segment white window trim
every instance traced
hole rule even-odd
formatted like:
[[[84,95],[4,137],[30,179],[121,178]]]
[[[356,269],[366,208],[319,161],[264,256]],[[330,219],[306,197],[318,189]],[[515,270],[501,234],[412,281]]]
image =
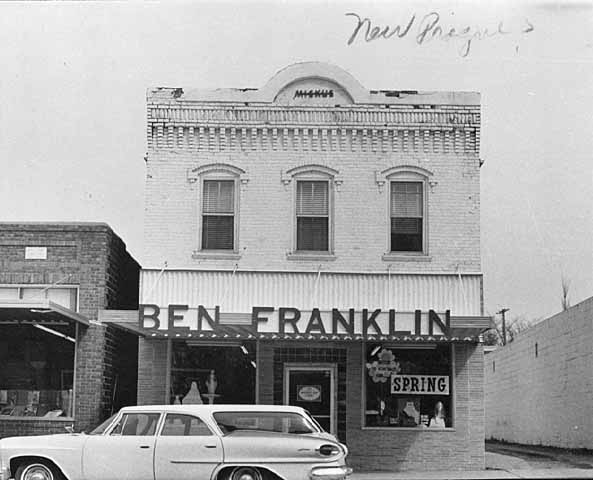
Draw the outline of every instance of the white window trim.
[[[382,171],[375,174],[376,182],[380,192],[382,191],[385,184],[387,184],[386,212],[388,229],[386,237],[385,254],[381,257],[385,261],[417,261],[428,262],[432,260],[429,254],[429,190],[435,187],[437,183],[431,180],[433,173],[423,168],[409,165],[403,165],[390,168]],[[392,182],[422,182],[423,194],[422,251],[391,251],[391,186]]]
[[[286,257],[292,260],[312,260],[321,259],[334,260],[334,187],[333,189],[334,178],[325,172],[317,171],[307,171],[309,172],[294,175],[293,178],[292,208],[292,222],[293,228],[291,252]],[[328,248],[326,251],[306,250],[297,250],[297,238],[298,234],[297,227],[296,198],[297,200],[297,186],[299,181],[322,181],[327,182],[328,186]]]
[[[196,168],[188,172],[188,183],[194,183],[198,181],[199,185],[197,202],[198,210],[198,221],[197,236],[196,240],[197,248],[193,253],[192,258],[197,259],[205,258],[216,259],[226,259],[235,260],[240,258],[239,238],[240,212],[240,197],[241,191],[245,189],[249,181],[243,169],[227,164],[208,164]],[[230,180],[234,181],[234,204],[233,249],[204,249],[202,244],[203,214],[202,208],[203,202],[204,182],[209,180],[218,181],[226,181]]]

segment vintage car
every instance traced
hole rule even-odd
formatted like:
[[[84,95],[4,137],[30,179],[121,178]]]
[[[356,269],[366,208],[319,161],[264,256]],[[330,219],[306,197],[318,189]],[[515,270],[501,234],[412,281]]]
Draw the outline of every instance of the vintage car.
[[[345,463],[347,448],[328,433],[302,408],[289,406],[244,405],[166,405],[126,407],[88,434],[75,433],[41,436],[4,438],[0,440],[0,480],[124,480],[312,480],[317,479],[344,480],[352,471]]]

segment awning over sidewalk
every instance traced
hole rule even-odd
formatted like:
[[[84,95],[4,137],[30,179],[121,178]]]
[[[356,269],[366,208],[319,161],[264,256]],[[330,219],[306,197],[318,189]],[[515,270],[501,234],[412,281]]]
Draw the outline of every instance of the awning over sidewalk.
[[[410,342],[478,342],[482,333],[492,327],[492,317],[476,316],[450,316],[450,326],[446,334],[428,334],[416,335],[410,332],[399,332],[395,334],[378,334],[374,332],[348,334],[344,333],[337,333],[303,332],[299,333],[287,332],[268,332],[258,331],[251,326],[250,314],[220,314],[221,323],[216,325],[215,329],[195,331],[187,328],[155,329],[141,328],[139,321],[139,312],[135,310],[99,310],[99,321],[114,325],[143,337],[163,339],[167,338],[217,340],[276,340],[341,341],[387,341]]]
[[[492,317],[484,316],[451,316],[450,321],[450,335],[458,337],[477,336],[494,327]]]
[[[77,323],[83,325],[88,326],[90,322],[87,318],[80,314],[58,304],[47,300],[34,300],[36,301],[0,302],[0,325],[15,324],[32,324],[53,325]]]
[[[122,329],[143,337],[147,335],[147,331],[139,327],[138,314],[139,314],[138,310],[99,310],[98,317],[99,322],[116,326]]]

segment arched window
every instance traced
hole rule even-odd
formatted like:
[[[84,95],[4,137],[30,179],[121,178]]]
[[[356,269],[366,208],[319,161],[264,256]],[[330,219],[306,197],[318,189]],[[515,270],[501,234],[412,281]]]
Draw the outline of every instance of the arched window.
[[[283,176],[285,186],[292,182],[294,186],[294,242],[292,251],[296,254],[333,254],[333,216],[334,188],[342,182],[338,177],[339,172],[329,167],[314,164],[296,167],[285,172]]]
[[[389,186],[389,236],[388,241],[390,254],[407,254],[424,255],[428,254],[428,244],[427,240],[428,226],[428,214],[427,216],[429,177],[433,174],[423,168],[412,166],[398,166],[383,171],[380,176]]]
[[[246,182],[245,171],[235,166],[224,164],[209,164],[191,170],[199,184],[200,213],[199,224],[199,252],[236,252],[238,248],[238,217],[240,190],[239,185]]]

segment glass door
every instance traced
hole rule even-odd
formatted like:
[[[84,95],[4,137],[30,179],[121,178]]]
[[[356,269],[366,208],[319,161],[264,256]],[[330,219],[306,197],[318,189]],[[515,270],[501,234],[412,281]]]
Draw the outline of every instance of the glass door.
[[[318,423],[328,432],[335,434],[336,430],[335,414],[336,410],[336,390],[335,386],[336,374],[336,364],[284,364],[284,404],[298,406],[308,410]]]

